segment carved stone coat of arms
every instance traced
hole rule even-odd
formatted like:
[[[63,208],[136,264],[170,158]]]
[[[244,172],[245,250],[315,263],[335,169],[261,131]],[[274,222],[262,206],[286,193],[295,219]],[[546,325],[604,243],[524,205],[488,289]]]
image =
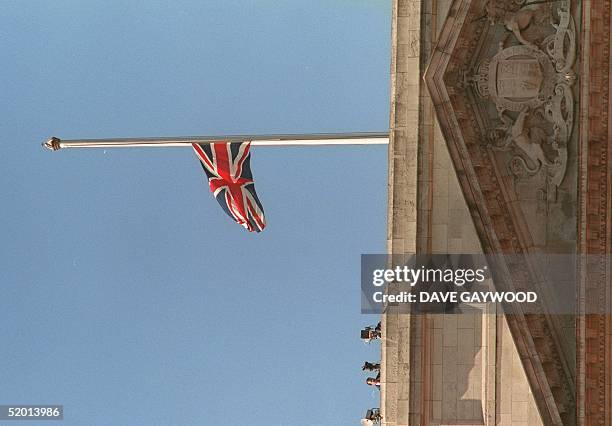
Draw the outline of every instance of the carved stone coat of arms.
[[[508,166],[517,180],[540,173],[552,192],[562,183],[567,167],[567,145],[572,132],[574,101],[572,92],[575,76],[572,69],[575,59],[575,28],[573,18],[570,13],[570,0],[555,2],[555,8],[549,3],[540,3],[530,6],[520,6],[507,2],[490,2],[486,9],[491,25],[503,25],[508,34],[499,44],[497,53],[481,61],[476,70],[468,79],[480,98],[494,102],[498,117],[488,130],[489,141],[496,150],[513,152]],[[514,37],[514,43],[507,43],[511,33]]]

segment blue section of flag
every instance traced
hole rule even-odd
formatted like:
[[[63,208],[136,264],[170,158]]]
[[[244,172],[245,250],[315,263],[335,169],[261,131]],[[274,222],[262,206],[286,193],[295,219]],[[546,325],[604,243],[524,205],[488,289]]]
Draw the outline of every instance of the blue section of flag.
[[[250,164],[250,142],[230,143],[221,141],[208,144],[192,144],[197,155],[208,178],[210,189],[222,208],[231,218],[251,232],[261,232],[266,226],[264,211],[255,189]]]

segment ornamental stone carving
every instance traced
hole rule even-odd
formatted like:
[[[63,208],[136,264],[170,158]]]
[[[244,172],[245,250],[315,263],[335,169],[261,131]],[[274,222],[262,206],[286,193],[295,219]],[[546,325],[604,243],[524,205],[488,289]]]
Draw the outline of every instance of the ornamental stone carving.
[[[497,115],[488,128],[488,141],[495,150],[508,151],[512,153],[508,161],[508,168],[518,181],[541,173],[547,185],[553,188],[542,189],[548,193],[550,189],[554,190],[562,183],[567,167],[567,148],[574,122],[574,100],[572,87],[576,79],[573,69],[576,55],[576,33],[574,21],[570,11],[570,0],[559,1],[554,8],[550,3],[539,3],[533,6],[520,6],[525,2],[521,0],[513,2],[489,2],[485,8],[488,19],[492,25],[502,25],[508,34],[501,39],[497,53],[481,61],[473,75],[467,77],[467,82],[482,100],[493,102]],[[514,34],[515,40],[511,40],[510,34]]]

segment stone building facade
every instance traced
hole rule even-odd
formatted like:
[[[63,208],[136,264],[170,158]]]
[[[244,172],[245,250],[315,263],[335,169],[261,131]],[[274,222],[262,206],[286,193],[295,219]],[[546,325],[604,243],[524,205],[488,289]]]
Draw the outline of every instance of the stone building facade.
[[[612,425],[612,336],[610,255],[611,251],[612,187],[610,117],[610,2],[606,0],[422,0],[393,0],[389,169],[388,245],[389,253],[504,253],[520,259],[497,284],[520,288],[535,280],[546,285],[558,279],[531,262],[532,254],[565,254],[578,260],[568,268],[577,301],[574,312],[530,314],[517,309],[502,314],[497,306],[477,306],[460,314],[384,314],[381,354],[381,403],[382,425]]]

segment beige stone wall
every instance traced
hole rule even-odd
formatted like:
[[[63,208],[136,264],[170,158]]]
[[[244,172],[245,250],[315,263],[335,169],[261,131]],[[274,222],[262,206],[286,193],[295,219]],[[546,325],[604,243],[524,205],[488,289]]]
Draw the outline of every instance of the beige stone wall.
[[[431,410],[430,425],[471,424],[477,425],[490,424],[513,426],[537,426],[542,424],[515,345],[505,319],[476,306],[473,313],[434,315],[429,321],[431,336],[429,343],[431,388],[429,399]],[[443,137],[436,123],[434,127],[432,228],[432,251],[440,253],[483,253]]]
[[[497,392],[497,424],[512,426],[537,426],[542,424],[533,396],[529,387],[526,375],[506,321],[502,315],[499,319],[498,339],[499,366],[496,372]]]
[[[381,353],[381,411],[385,425],[505,425],[512,426],[541,424],[518,354],[505,320],[492,313],[485,313],[482,307],[475,307],[473,311],[462,314],[429,315],[425,322],[421,318],[395,314],[383,315],[383,335]],[[419,241],[426,241],[433,253],[482,253],[481,247],[451,161],[446,144],[435,120],[430,100],[423,93],[420,75],[420,31],[429,31],[436,35],[445,19],[451,0],[426,1],[422,3],[418,0],[393,0],[389,170],[388,250],[392,253],[415,253]],[[417,197],[431,197],[423,212],[417,211]],[[429,171],[426,177],[417,173],[417,158],[422,162],[419,166]],[[426,155],[418,156],[418,144],[424,144]],[[419,213],[427,226],[416,222]],[[436,39],[434,35],[429,37],[431,47]],[[421,20],[421,13],[427,14],[426,19]],[[427,28],[420,28],[423,21]]]
[[[448,314],[434,315],[430,318],[431,372],[430,404],[431,410],[429,425],[437,425],[455,423],[459,421],[463,424],[484,424],[483,417],[483,380],[485,363],[482,358],[486,356],[487,346],[487,339],[482,337],[487,332],[486,315],[467,313],[465,314]]]
[[[429,397],[431,410],[431,425],[463,424],[485,425],[487,359],[495,361],[495,316],[486,315],[481,307],[467,313],[433,315],[429,323],[432,336],[430,340],[431,363],[430,367],[432,384]],[[434,126],[432,198],[432,253],[482,253],[481,247],[449,155],[444,139],[436,122]],[[438,17],[446,14],[447,9],[439,9]],[[449,2],[444,2],[442,6],[447,6]]]
[[[391,83],[390,138],[388,157],[389,188],[388,203],[388,252],[393,253],[408,253],[416,251],[416,220],[417,156],[418,96],[420,84],[419,61],[420,9],[422,3],[418,0],[409,1],[402,0],[393,2],[391,32],[391,60],[390,79]],[[408,425],[412,404],[418,405],[418,396],[423,392],[411,388],[410,363],[417,361],[410,354],[412,348],[419,345],[419,341],[411,333],[410,319],[406,315],[390,314],[382,316],[381,375],[381,413],[386,425]],[[419,424],[419,418],[409,424]]]
[[[480,243],[453,167],[447,147],[439,127],[436,121],[434,136],[433,169],[433,196],[432,219],[432,232],[433,236],[432,249],[433,253],[482,253]]]

